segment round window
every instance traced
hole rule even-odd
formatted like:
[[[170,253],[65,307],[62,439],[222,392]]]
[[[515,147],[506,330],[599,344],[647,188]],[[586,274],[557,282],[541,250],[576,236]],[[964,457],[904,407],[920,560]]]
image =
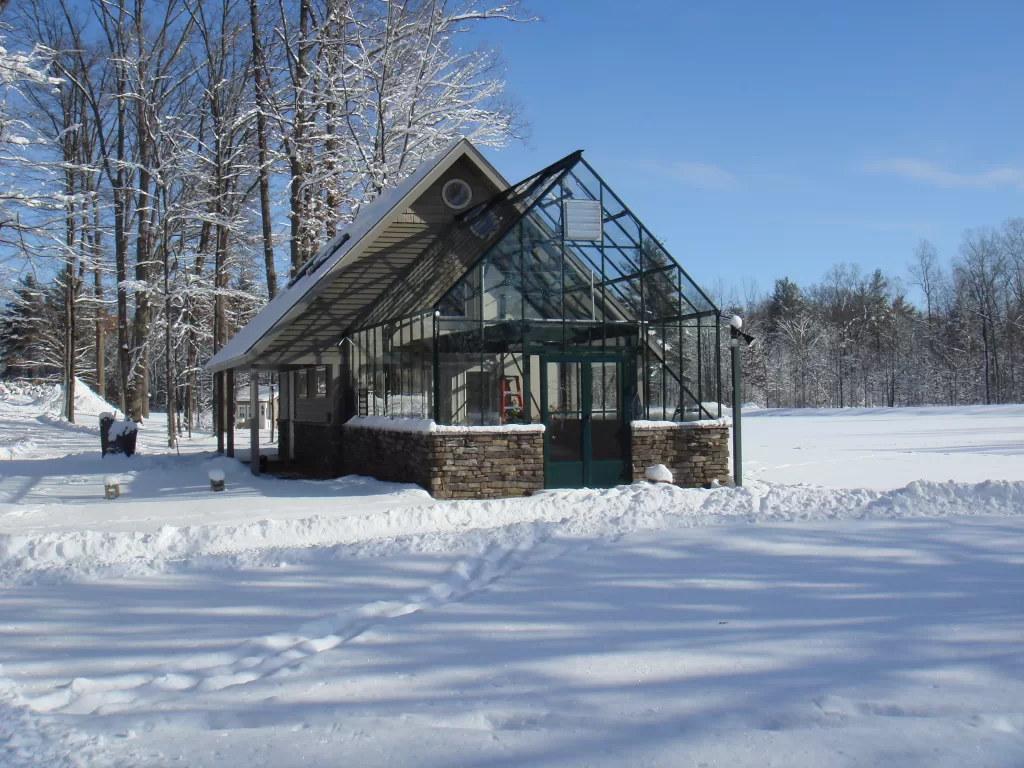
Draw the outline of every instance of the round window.
[[[442,196],[445,203],[450,207],[456,210],[460,210],[468,206],[472,199],[472,191],[468,183],[460,179],[452,179],[445,184],[442,191]]]

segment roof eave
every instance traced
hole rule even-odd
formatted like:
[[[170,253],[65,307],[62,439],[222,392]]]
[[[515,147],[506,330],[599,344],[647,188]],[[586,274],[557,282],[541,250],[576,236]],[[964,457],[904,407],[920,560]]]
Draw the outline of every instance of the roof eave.
[[[296,304],[292,307],[242,354],[226,360],[214,362],[216,355],[203,367],[213,374],[233,368],[248,368],[281,330],[291,324],[337,276],[343,269],[360,255],[368,245],[373,243],[385,229],[393,224],[405,209],[404,203],[419,196],[462,156],[470,155],[490,181],[502,192],[510,184],[490,163],[468,139],[464,138],[454,144],[432,171],[424,176],[407,194],[398,200],[381,220],[349,248],[344,257],[313,284]]]

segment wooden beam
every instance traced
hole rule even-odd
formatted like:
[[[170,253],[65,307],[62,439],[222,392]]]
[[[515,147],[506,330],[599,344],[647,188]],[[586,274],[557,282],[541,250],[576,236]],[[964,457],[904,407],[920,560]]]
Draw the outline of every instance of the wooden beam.
[[[253,370],[250,374],[250,468],[252,474],[258,476],[260,472],[259,437],[259,374]]]
[[[217,453],[224,453],[224,438],[222,417],[223,413],[223,388],[224,372],[218,372],[214,374],[213,383],[213,413],[214,429],[217,441]]]
[[[233,458],[235,455],[234,447],[235,407],[235,382],[234,369],[230,368],[225,373],[226,384],[225,387],[226,394],[225,401],[225,418],[224,422],[226,434],[226,455]]]

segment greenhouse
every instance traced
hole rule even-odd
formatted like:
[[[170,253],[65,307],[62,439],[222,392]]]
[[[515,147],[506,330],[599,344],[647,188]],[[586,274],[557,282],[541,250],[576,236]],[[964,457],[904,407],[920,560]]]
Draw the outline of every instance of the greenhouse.
[[[484,441],[493,457],[505,446],[513,455],[532,439],[543,455],[531,482],[546,487],[603,487],[631,481],[637,473],[637,432],[657,433],[658,422],[682,436],[666,440],[676,452],[704,428],[721,431],[720,320],[717,307],[577,151],[514,186],[468,173],[470,152],[451,164],[416,201],[398,201],[399,221],[434,223],[434,227],[384,280],[369,268],[387,256],[357,256],[333,276],[334,299],[316,299],[304,309],[305,323],[258,353],[262,364],[248,368],[282,372],[282,396],[290,392],[293,406],[282,421],[298,421],[303,399],[320,394],[333,404],[326,420],[340,427],[332,442],[342,468],[366,470],[366,455],[375,453],[365,431],[404,434],[408,442],[432,442],[421,459],[437,465],[437,443]],[[345,462],[346,444],[359,443],[360,458]],[[409,238],[397,237],[382,250],[409,247]],[[713,460],[715,480],[728,473]],[[718,458],[721,433],[710,434]],[[334,365],[302,364],[309,359],[334,361]],[[350,242],[343,234],[335,250]],[[331,261],[324,251],[313,260]]]

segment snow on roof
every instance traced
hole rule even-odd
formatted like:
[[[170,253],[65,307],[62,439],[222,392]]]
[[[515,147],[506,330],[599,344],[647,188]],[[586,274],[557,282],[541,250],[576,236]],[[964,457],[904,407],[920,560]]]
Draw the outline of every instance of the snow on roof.
[[[206,369],[220,370],[230,367],[230,363],[243,363],[246,356],[260,340],[273,331],[306,296],[314,296],[329,285],[346,262],[346,257],[353,252],[364,238],[379,224],[426,178],[448,159],[448,166],[469,150],[475,150],[468,140],[460,139],[433,158],[423,161],[413,173],[397,186],[383,191],[378,197],[362,208],[349,227],[324,245],[311,260],[323,262],[317,268],[311,269],[281,291],[207,362]],[[490,165],[480,158],[489,170]]]

